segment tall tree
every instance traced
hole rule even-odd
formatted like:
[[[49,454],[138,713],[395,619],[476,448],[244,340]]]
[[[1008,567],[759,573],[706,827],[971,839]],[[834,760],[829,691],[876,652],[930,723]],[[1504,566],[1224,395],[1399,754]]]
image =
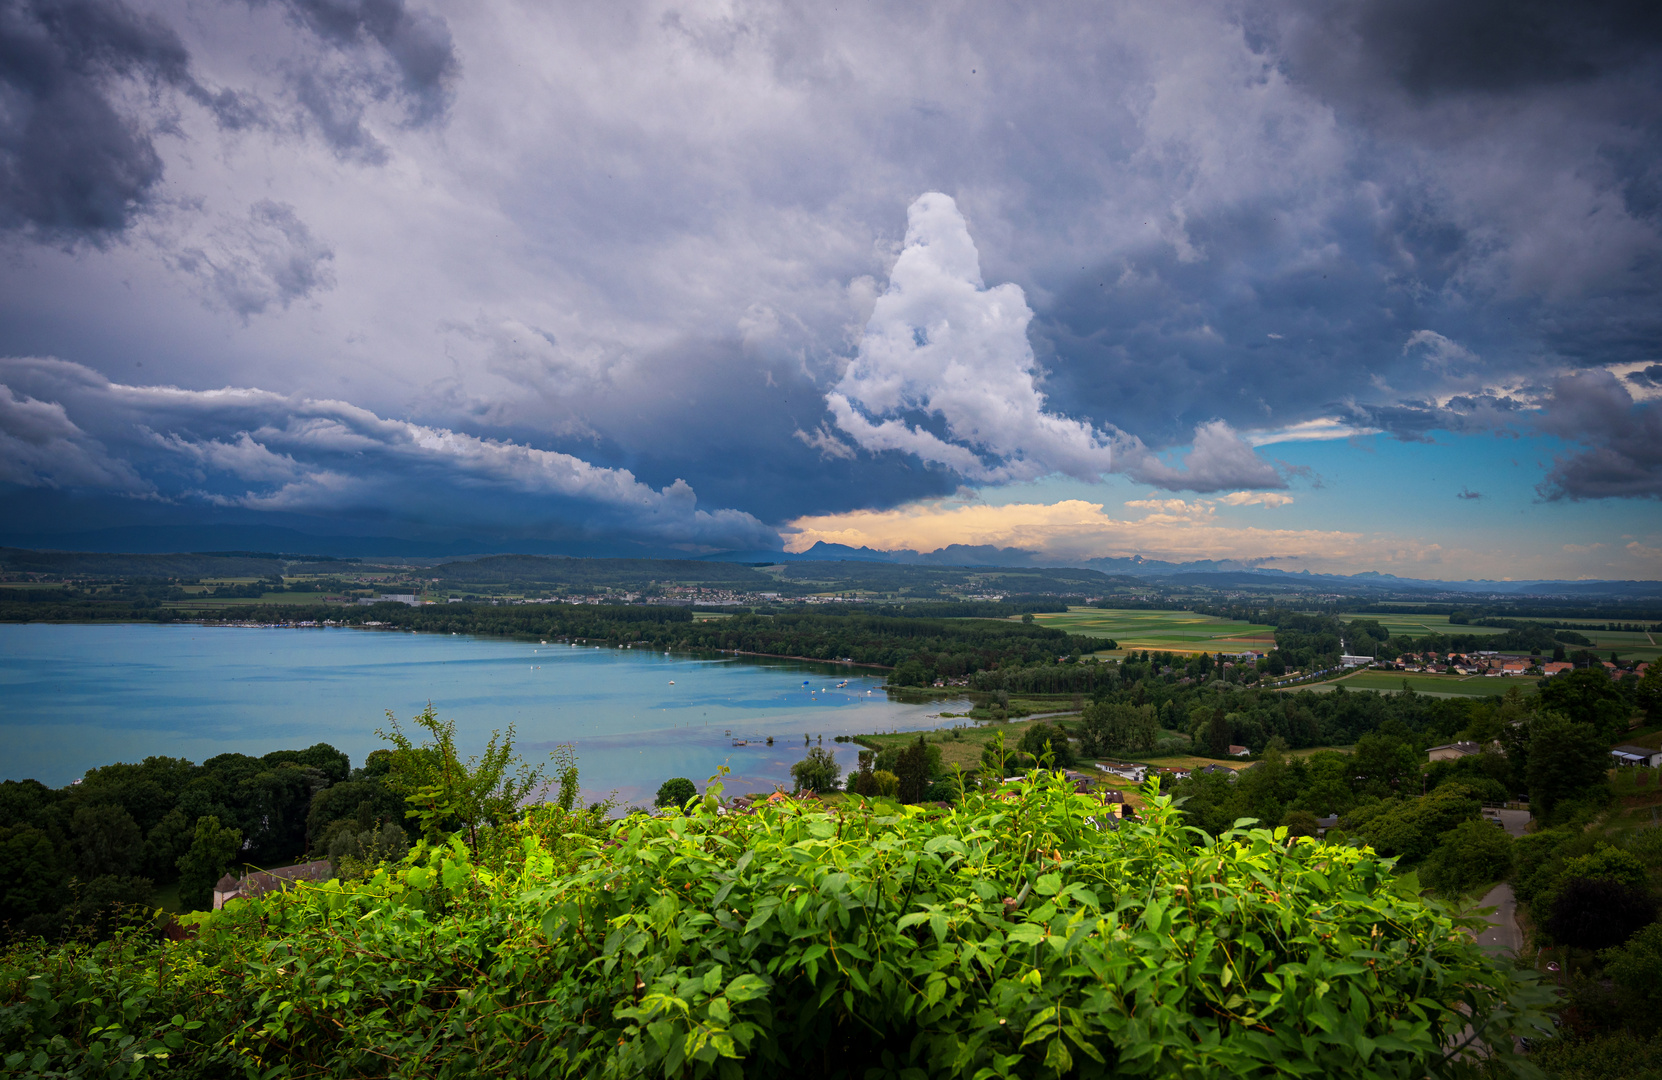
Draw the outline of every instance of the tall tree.
[[[419,746],[406,735],[394,714],[387,712],[390,729],[376,732],[396,747],[390,778],[410,806],[406,815],[419,821],[428,840],[437,840],[446,833],[461,832],[472,850],[477,851],[481,830],[516,818],[526,797],[544,787],[544,766],[532,766],[513,754],[514,725],[508,727],[506,736],[495,730],[483,754],[463,762],[455,744],[455,722],[439,720],[431,703],[412,722],[429,733],[430,742]]]
[[[1573,722],[1557,712],[1542,712],[1530,724],[1527,776],[1532,810],[1544,817],[1565,800],[1602,793],[1607,787],[1606,775],[1610,760],[1606,745],[1591,725]]]
[[[896,765],[896,774],[898,782],[897,794],[901,802],[910,804],[922,801],[931,779],[931,756],[923,735],[919,735],[916,741],[908,745],[899,755]]]
[[[815,746],[810,749],[805,757],[791,766],[791,772],[798,792],[807,791],[815,793],[822,793],[835,790],[841,770],[835,761],[833,753],[820,746]]]
[[[126,810],[116,804],[78,807],[73,817],[71,827],[76,853],[75,870],[84,882],[105,875],[130,875],[143,855],[143,835],[138,825]]]
[[[240,830],[222,825],[217,817],[208,816],[197,820],[190,849],[178,859],[180,899],[183,905],[195,911],[211,906],[213,886],[231,866],[242,847],[243,837]]]

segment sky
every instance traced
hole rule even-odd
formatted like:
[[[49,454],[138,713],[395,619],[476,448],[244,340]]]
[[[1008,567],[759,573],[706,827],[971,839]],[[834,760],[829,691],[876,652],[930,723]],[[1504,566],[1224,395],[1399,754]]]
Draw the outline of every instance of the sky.
[[[0,530],[9,542],[124,526],[248,526],[593,555],[802,551],[821,541],[893,551],[982,544],[1074,565],[1125,557],[1438,578],[1662,578],[1662,11],[1654,3],[1469,0],[1174,0],[1082,4],[430,3],[423,0],[0,0]]]

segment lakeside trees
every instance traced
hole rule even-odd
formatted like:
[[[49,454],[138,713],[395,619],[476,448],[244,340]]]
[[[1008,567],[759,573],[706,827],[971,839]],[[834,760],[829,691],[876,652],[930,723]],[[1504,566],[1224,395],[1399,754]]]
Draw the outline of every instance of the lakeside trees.
[[[32,780],[0,782],[0,878],[0,922],[12,935],[58,937],[96,923],[108,930],[116,907],[140,916],[155,906],[159,892],[176,886],[186,907],[206,905],[213,883],[228,869],[245,864],[267,867],[285,865],[309,851],[327,853],[336,832],[372,830],[390,822],[402,833],[406,808],[402,796],[387,787],[387,759],[372,759],[365,769],[352,770],[346,756],[325,743],[302,750],[280,750],[261,756],[220,754],[200,764],[163,755],[91,769],[79,784],[56,790]]]
[[[251,606],[234,609],[234,619],[285,623],[335,621],[343,625],[372,623],[394,629],[446,633],[471,633],[573,641],[589,644],[688,650],[715,650],[855,663],[890,668],[910,663],[915,685],[1005,668],[1021,670],[1024,686],[1049,686],[1056,692],[1092,689],[1103,676],[1090,671],[1100,665],[1057,664],[1057,660],[1104,647],[1104,642],[1032,624],[978,618],[921,618],[860,612],[783,612],[772,615],[737,614],[720,620],[695,621],[688,607],[653,605],[465,604],[412,607],[397,602],[361,607],[314,605]],[[76,620],[78,608],[48,605],[9,617]],[[85,615],[89,618],[125,618],[126,606]],[[182,613],[165,610],[142,616],[167,621]]]

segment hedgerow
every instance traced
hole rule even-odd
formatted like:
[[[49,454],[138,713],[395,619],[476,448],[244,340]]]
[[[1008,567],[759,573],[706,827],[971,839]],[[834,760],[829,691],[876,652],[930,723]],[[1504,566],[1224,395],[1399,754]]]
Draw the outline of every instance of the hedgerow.
[[[1480,920],[1449,912],[1370,850],[1328,845],[1244,824],[1215,838],[1182,825],[1179,812],[1151,789],[1143,821],[1108,822],[1101,804],[1038,772],[998,793],[971,793],[951,811],[854,800],[834,808],[790,800],[745,816],[722,812],[718,785],[674,814],[613,821],[546,807],[495,831],[475,854],[459,840],[420,844],[407,860],[354,882],[335,882],[249,903],[206,918],[196,939],[155,945],[129,936],[92,947],[19,947],[0,966],[0,1052],[8,1072],[23,1076],[473,1077],[736,1077],[1457,1076],[1507,1063],[1476,1058],[1542,1026],[1548,991],[1483,952],[1471,937]]]

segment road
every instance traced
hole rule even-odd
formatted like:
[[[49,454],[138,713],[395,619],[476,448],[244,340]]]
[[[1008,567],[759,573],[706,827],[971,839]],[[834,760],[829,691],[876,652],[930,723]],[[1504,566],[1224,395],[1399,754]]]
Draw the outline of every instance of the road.
[[[1480,901],[1479,907],[1496,909],[1489,917],[1490,926],[1478,936],[1477,941],[1485,949],[1496,954],[1518,953],[1522,946],[1522,935],[1516,921],[1516,901],[1510,885],[1503,883],[1490,890]]]
[[[1522,948],[1522,935],[1516,920],[1516,900],[1510,884],[1501,883],[1489,891],[1480,902],[1479,907],[1496,909],[1489,917],[1490,927],[1478,936],[1478,944],[1495,954],[1516,953]],[[1484,811],[1485,816],[1498,818],[1510,836],[1522,837],[1531,815],[1527,810],[1491,809]]]

